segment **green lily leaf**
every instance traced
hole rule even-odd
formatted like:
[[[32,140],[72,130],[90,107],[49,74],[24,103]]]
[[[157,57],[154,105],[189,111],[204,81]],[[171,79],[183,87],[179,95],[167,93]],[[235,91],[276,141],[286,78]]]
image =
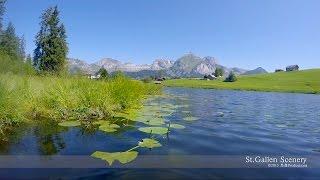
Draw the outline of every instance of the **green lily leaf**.
[[[200,118],[189,116],[182,119],[185,119],[183,120],[190,121],[194,121],[199,119]]]
[[[136,118],[137,116],[137,114],[133,111],[130,111],[126,112],[120,112],[115,114],[114,117],[128,119],[130,120]]]
[[[138,153],[139,152],[134,151],[122,152],[116,152],[112,153],[99,151],[96,151],[91,155],[92,157],[101,159],[107,161],[110,166],[111,166],[114,161],[117,160],[121,163],[124,164],[128,163],[132,161],[137,157]]]
[[[178,124],[170,124],[170,128],[179,129],[184,129],[185,127],[185,126]],[[166,125],[169,127],[169,124]]]
[[[79,126],[82,124],[78,121],[64,121],[66,122],[62,122],[57,125],[61,126],[68,127],[74,127]]]
[[[94,121],[93,123],[94,125],[98,125],[109,124],[109,121],[103,120],[97,120],[99,121]]]
[[[99,130],[106,132],[113,132],[118,131],[116,129],[121,127],[116,124],[110,124],[106,123],[104,124],[99,126]]]
[[[138,143],[139,147],[150,148],[161,147],[162,145],[156,140],[148,138],[144,138],[146,139],[141,139],[143,140]]]
[[[168,133],[168,128],[162,127],[142,127],[137,130],[147,133],[156,134],[158,134],[162,135]]]

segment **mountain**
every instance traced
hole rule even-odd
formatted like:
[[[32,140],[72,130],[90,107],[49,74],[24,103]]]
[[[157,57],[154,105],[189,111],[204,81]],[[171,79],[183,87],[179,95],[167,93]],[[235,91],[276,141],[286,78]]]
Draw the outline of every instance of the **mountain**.
[[[220,68],[224,70],[225,76],[229,74],[232,70],[236,74],[242,74],[247,72],[247,70],[238,68],[229,68],[219,64],[218,60],[214,57],[207,56],[202,58],[191,53],[188,53],[179,58],[175,61],[170,60],[166,59],[157,59],[151,64],[144,64],[140,65],[131,63],[122,63],[122,61],[117,60],[110,58],[105,58],[91,64],[89,64],[84,61],[77,59],[69,58],[69,69],[72,73],[76,72],[93,73],[97,72],[103,66],[108,72],[113,72],[119,70],[124,72],[128,75],[136,78],[140,78],[159,75],[163,76],[176,77],[203,77],[204,75],[214,73],[216,68]],[[259,71],[260,73],[261,69],[257,69],[252,71],[254,72]],[[253,73],[249,71],[248,73]]]
[[[99,66],[95,64],[89,64],[84,61],[79,59],[69,58],[68,59],[68,63],[69,71],[72,73],[80,73],[80,72],[84,73],[88,73],[92,74],[98,71],[101,66]]]
[[[243,73],[247,71],[248,70],[237,68],[228,68],[224,66],[219,64],[217,59],[213,57],[207,56],[203,58],[194,55],[194,54],[190,53],[183,56],[177,60],[171,68],[166,71],[168,75],[172,76],[185,77],[203,77],[203,75],[210,74],[214,73],[216,68],[220,68],[224,70],[225,75],[227,75],[232,71],[236,74],[238,75]]]
[[[130,63],[122,63],[121,61],[112,59],[113,58],[105,58],[95,63],[94,64],[100,67],[103,67],[108,71],[112,72],[118,70],[126,72],[135,72],[143,70],[147,70],[150,69],[150,65],[138,65]]]
[[[246,75],[261,74],[269,73],[266,71],[266,70],[261,67],[259,67],[253,70],[250,70],[243,73],[241,74]]]
[[[174,61],[168,60],[158,59],[154,61],[151,65],[151,70],[159,70],[168,69],[172,67],[174,63]]]

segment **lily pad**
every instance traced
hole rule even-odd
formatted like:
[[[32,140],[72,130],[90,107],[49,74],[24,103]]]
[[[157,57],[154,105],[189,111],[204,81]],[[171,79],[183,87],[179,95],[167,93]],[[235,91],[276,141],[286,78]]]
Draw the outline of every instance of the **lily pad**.
[[[115,114],[114,117],[126,119],[130,119],[129,120],[133,119],[137,117],[137,114],[135,112],[131,111],[127,112],[120,112]]]
[[[185,119],[183,120],[190,121],[194,121],[199,119],[200,118],[189,116],[182,119]]]
[[[168,133],[168,128],[162,127],[142,127],[137,130],[147,133],[156,134],[158,134],[162,135]]]
[[[62,122],[57,125],[61,126],[68,127],[74,127],[79,126],[82,124],[78,121],[64,121],[66,122]]]
[[[150,148],[161,147],[162,145],[156,140],[148,138],[144,138],[146,139],[141,139],[143,140],[138,143],[139,147]]]
[[[106,124],[108,123],[104,124],[99,126],[99,130],[106,132],[113,132],[118,131],[116,129],[121,127],[116,124]]]
[[[178,124],[170,124],[170,128],[179,129],[184,129],[185,127],[185,126]],[[166,125],[169,127],[169,124]]]
[[[92,157],[101,159],[107,161],[110,166],[111,166],[114,161],[117,160],[121,163],[124,164],[128,163],[132,161],[137,157],[138,153],[139,152],[134,151],[122,152],[116,152],[112,153],[99,151],[96,151],[91,155]]]
[[[99,121],[94,121],[93,124],[96,125],[102,125],[107,123],[108,125],[109,123],[109,121],[103,120],[97,120]]]

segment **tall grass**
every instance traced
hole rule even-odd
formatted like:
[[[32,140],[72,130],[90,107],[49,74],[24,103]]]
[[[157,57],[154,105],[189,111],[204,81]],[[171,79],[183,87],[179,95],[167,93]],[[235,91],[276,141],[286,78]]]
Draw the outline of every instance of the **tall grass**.
[[[45,77],[26,76],[22,76],[10,74],[0,74],[0,120],[7,122],[17,122],[25,120],[48,118],[61,120],[74,119],[87,120],[104,118],[112,115],[116,112],[137,107],[141,104],[141,100],[147,95],[159,93],[159,88],[151,84],[146,84],[139,81],[132,80],[124,77],[120,77],[104,81],[89,80],[85,78],[65,77],[53,77],[49,76]]]
[[[15,67],[9,71],[3,66],[5,61],[0,60],[0,137],[3,129],[21,122],[34,121],[38,121],[42,119],[49,119],[61,121],[74,119],[87,121],[106,118],[113,116],[116,112],[120,111],[133,109],[140,106],[142,101],[145,96],[160,93],[160,87],[153,84],[148,84],[121,76],[114,77],[107,80],[93,80],[83,77],[76,77],[68,76],[64,77],[48,76],[37,76],[32,73],[22,73]],[[8,67],[12,68],[8,63]],[[12,73],[16,70],[18,72]]]

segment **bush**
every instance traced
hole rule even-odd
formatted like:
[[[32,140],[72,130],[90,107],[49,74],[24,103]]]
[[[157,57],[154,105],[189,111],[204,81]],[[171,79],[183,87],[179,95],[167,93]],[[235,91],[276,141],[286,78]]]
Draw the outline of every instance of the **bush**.
[[[0,49],[0,73],[9,73],[24,75],[33,75],[36,73],[34,69],[30,64],[23,62],[23,60],[18,58],[11,57],[2,51]]]
[[[237,79],[236,75],[232,72],[230,72],[230,73],[226,79],[225,78],[224,82],[233,82],[237,81]]]

